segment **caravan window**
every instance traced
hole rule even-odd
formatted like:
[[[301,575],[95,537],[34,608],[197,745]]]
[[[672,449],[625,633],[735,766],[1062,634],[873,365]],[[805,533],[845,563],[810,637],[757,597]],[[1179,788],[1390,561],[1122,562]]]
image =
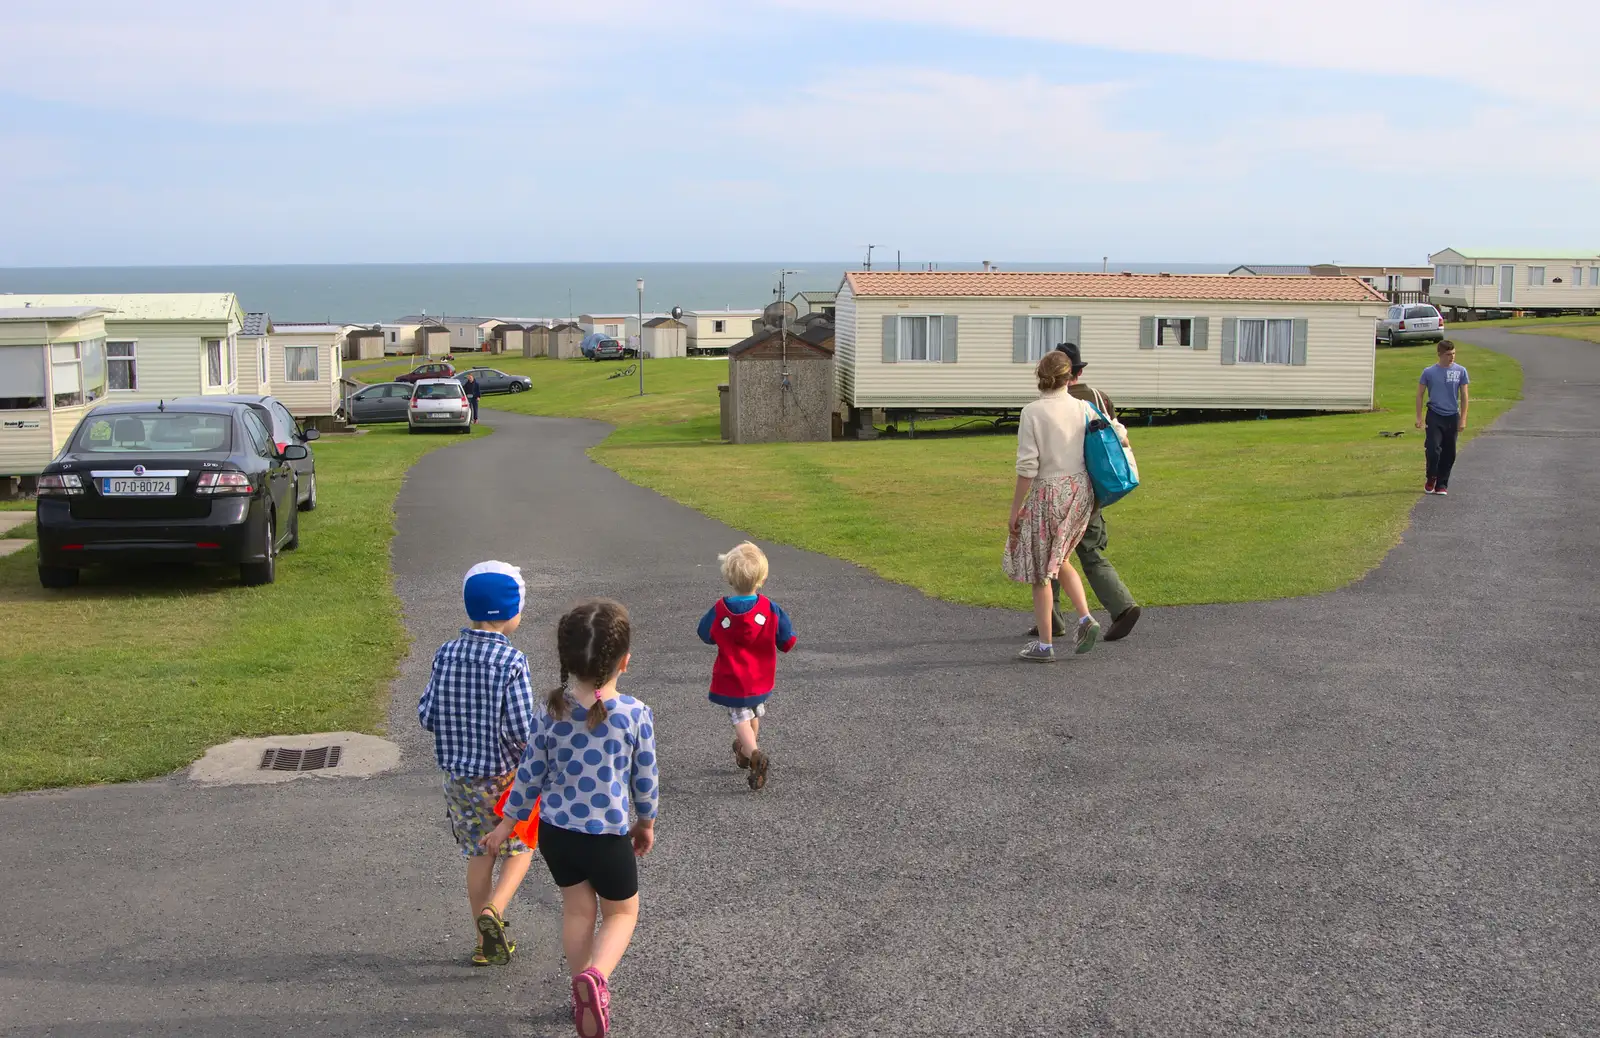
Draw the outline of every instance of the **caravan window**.
[[[1237,348],[1237,362],[1290,365],[1292,361],[1293,319],[1240,319],[1238,323]]]
[[[936,315],[923,316],[900,316],[897,331],[897,355],[900,362],[923,361],[943,363],[943,317]]]
[[[314,382],[318,380],[317,346],[287,346],[285,350],[285,377],[288,382]]]

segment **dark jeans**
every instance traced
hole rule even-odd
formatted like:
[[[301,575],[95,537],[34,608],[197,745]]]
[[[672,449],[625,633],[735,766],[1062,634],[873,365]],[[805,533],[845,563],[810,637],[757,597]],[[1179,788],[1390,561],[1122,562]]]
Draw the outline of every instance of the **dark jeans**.
[[[1109,541],[1102,511],[1097,508],[1093,512],[1083,537],[1075,550],[1086,578],[1096,597],[1115,619],[1137,604],[1112,565],[1102,554]],[[1059,614],[1060,592],[1059,580],[1052,580],[1052,592]]]
[[[1429,408],[1425,420],[1425,439],[1426,475],[1429,480],[1435,480],[1438,486],[1447,486],[1456,457],[1459,428],[1459,414],[1444,415]]]
[[[472,422],[477,422],[479,415],[479,399],[475,397],[470,398],[471,418]]]

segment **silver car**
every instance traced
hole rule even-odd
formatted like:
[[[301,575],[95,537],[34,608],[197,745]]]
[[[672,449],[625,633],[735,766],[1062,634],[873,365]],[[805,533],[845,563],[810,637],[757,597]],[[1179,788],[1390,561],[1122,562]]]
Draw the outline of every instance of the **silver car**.
[[[1432,304],[1397,304],[1391,306],[1384,317],[1378,321],[1376,329],[1377,342],[1389,346],[1421,342],[1436,342],[1444,339],[1444,321],[1438,310]]]
[[[452,378],[448,379],[425,379],[417,381],[407,412],[409,432],[413,434],[429,429],[450,429],[469,433],[471,426],[471,410],[462,385]]]

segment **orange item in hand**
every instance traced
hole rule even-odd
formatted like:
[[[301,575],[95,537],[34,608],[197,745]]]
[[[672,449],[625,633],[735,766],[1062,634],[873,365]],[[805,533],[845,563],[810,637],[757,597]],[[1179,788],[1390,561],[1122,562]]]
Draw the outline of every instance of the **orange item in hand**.
[[[539,802],[536,798],[533,810],[528,819],[517,823],[513,830],[513,835],[524,842],[531,850],[536,848],[538,837],[539,811]],[[502,819],[506,816],[505,807],[513,785],[508,785],[496,805],[496,812]]]

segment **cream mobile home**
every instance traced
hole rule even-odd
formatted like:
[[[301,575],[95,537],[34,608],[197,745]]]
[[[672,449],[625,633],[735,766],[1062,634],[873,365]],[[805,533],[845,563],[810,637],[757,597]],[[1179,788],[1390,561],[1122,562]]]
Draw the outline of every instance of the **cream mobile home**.
[[[271,323],[269,315],[263,312],[254,312],[245,314],[238,338],[238,348],[237,352],[239,363],[237,385],[238,393],[268,395],[272,392],[269,362],[269,354]]]
[[[296,418],[327,418],[337,414],[341,404],[340,380],[347,337],[353,326],[330,324],[273,323],[269,355],[273,393]]]
[[[854,272],[846,275],[836,299],[836,376],[839,402],[851,415],[861,410],[1016,410],[1037,396],[1032,368],[1043,354],[1065,340],[1078,343],[1095,386],[1106,391],[1121,407],[1161,409],[1245,409],[1366,410],[1373,405],[1375,321],[1386,311],[1386,298],[1357,278],[920,271],[916,272]]]
[[[97,307],[105,310],[108,397],[117,401],[238,393],[238,337],[245,317],[233,293],[151,293],[131,294],[0,295],[0,305],[8,307]]]
[[[104,310],[94,306],[0,307],[0,477],[37,475],[59,450],[87,410],[107,392],[107,366]]]
[[[688,355],[727,354],[731,347],[754,334],[755,321],[761,317],[763,311],[756,309],[726,310],[691,310],[683,312],[681,319],[686,326],[686,351]]]
[[[1500,249],[1452,248],[1430,255],[1434,275],[1427,301],[1461,319],[1478,310],[1563,312],[1571,310],[1588,311],[1600,309],[1600,250],[1568,252],[1535,252]]]

